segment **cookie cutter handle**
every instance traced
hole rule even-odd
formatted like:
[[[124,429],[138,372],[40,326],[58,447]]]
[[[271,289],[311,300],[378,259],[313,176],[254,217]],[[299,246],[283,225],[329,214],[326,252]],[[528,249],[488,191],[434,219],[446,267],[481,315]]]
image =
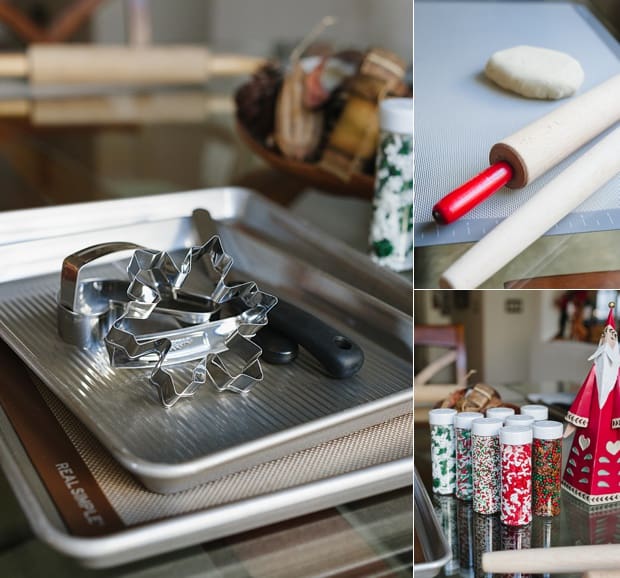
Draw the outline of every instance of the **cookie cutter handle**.
[[[58,330],[62,339],[71,344],[86,348],[99,343],[104,333],[108,328],[107,320],[109,313],[109,305],[102,310],[93,310],[83,298],[84,288],[83,270],[86,265],[100,258],[114,253],[138,249],[142,246],[127,242],[108,242],[91,246],[73,253],[64,259],[61,272],[60,292],[58,297],[57,316]]]
[[[100,258],[113,253],[141,248],[141,246],[133,243],[125,242],[108,242],[91,246],[78,251],[68,256],[64,259],[61,273],[61,279],[59,299],[59,305],[76,312],[80,307],[79,288],[83,280],[80,278],[83,268],[88,264]]]

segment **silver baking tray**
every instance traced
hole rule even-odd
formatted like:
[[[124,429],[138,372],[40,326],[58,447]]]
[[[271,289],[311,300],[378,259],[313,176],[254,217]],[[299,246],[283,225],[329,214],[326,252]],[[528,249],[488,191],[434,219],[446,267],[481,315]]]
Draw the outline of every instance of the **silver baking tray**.
[[[131,525],[121,529],[103,529],[99,535],[77,535],[68,529],[44,482],[56,474],[54,462],[68,456],[66,447],[60,447],[41,434],[35,444],[51,456],[47,470],[35,469],[28,452],[32,436],[27,443],[20,439],[13,427],[10,416],[0,407],[0,463],[37,537],[52,548],[85,566],[95,568],[111,567],[227,536],[372,495],[410,485],[413,467],[411,457],[403,457],[347,471],[346,467],[334,466],[343,473],[327,477],[318,469],[312,472],[312,463],[318,458],[333,461],[334,447],[315,447],[297,463],[306,465],[302,484],[286,480],[286,472],[290,472],[289,456],[284,458],[282,464],[260,471],[253,469],[174,495],[151,494],[130,478],[121,482],[122,492],[114,498],[115,479],[123,480],[122,468],[107,456],[90,435],[79,435],[80,425],[74,417],[60,409],[61,420],[60,424],[71,441],[70,432],[79,436],[79,454],[86,460],[93,477],[88,486],[99,485],[114,502],[113,506],[124,519],[139,516]],[[265,485],[264,471],[271,471],[277,479],[270,481],[271,491],[256,491],[255,486]],[[45,402],[58,411],[60,404],[47,396]],[[339,451],[348,452],[348,442],[336,442]]]
[[[415,470],[414,483],[414,527],[419,540],[419,544],[423,552],[424,561],[414,565],[414,574],[416,578],[433,578],[449,561],[452,555],[434,512],[429,495],[421,481],[417,470]]]
[[[411,286],[400,277],[376,266],[361,254],[297,221],[292,215],[246,189],[224,188],[159,196],[12,212],[0,215],[0,336],[123,466],[142,481],[149,490],[164,493],[179,491],[403,415],[411,410],[412,343]],[[355,377],[337,381],[322,374],[315,360],[302,351],[295,363],[288,366],[264,366],[265,378],[246,396],[216,392],[205,384],[191,400],[164,411],[148,381],[148,372],[110,369],[104,349],[87,353],[64,343],[56,333],[55,304],[62,258],[78,249],[103,241],[127,241],[169,251],[199,244],[190,219],[193,208],[203,207],[225,225],[233,246],[223,245],[235,260],[236,273],[257,281],[262,289],[284,298],[329,322],[356,341],[364,350],[366,362]],[[96,268],[96,274],[112,275],[123,270],[124,262],[113,261]]]

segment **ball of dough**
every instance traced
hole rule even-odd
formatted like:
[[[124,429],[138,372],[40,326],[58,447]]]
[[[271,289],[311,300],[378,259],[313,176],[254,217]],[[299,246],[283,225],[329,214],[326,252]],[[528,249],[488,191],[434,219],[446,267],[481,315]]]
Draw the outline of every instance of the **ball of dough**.
[[[582,84],[584,77],[584,72],[578,61],[569,55],[559,51],[543,48],[523,45],[499,51],[493,54],[488,61],[485,68],[485,75],[500,86],[529,98],[544,99],[559,99],[572,95]]]

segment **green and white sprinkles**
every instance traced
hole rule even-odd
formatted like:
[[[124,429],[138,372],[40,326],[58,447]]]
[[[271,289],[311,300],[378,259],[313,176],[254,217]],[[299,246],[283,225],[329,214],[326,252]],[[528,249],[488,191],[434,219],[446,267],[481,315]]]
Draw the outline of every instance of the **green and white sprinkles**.
[[[471,424],[474,419],[482,418],[483,414],[479,412],[460,412],[455,417],[456,447],[456,497],[463,500],[471,500],[473,493],[472,470],[471,433]]]
[[[371,258],[376,262],[396,271],[411,270],[413,262],[413,99],[399,98],[390,98],[382,101],[379,109],[381,127],[377,159],[373,213],[369,241]]]
[[[431,433],[431,454],[432,488],[433,493],[445,495],[454,494],[456,487],[456,450],[454,420],[457,410],[449,409],[434,409],[429,412],[429,422]]]

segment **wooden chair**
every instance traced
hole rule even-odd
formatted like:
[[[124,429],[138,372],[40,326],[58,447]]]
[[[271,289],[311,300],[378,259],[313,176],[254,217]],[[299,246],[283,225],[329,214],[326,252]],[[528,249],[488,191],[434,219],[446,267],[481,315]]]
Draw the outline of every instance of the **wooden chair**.
[[[54,16],[51,22],[47,27],[43,27],[38,24],[19,6],[17,1],[0,0],[0,21],[10,28],[19,37],[28,44],[33,43],[52,43],[65,42],[77,34],[95,12],[106,0],[75,0],[71,2],[58,14]],[[126,0],[127,8],[127,27],[130,44],[149,44],[151,36],[151,23],[149,3],[138,0]]]
[[[446,353],[429,363],[420,371],[414,375],[414,392],[415,414],[416,421],[424,421],[428,419],[428,410],[440,400],[445,398],[456,389],[466,386],[467,372],[467,360],[463,325],[456,324],[452,325],[414,325],[414,347],[438,347],[447,349]],[[437,373],[454,362],[455,372],[455,382],[447,384],[432,384],[428,383]]]

